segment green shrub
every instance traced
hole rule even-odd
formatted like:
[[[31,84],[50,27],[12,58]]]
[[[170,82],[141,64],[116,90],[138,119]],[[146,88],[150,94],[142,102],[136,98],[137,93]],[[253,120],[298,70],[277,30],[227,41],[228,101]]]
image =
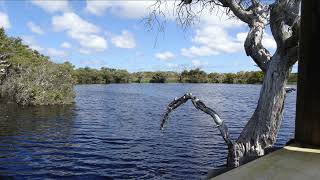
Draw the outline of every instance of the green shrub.
[[[73,67],[70,63],[58,64],[51,62],[47,56],[42,55],[38,52],[21,43],[23,42],[18,38],[11,38],[6,35],[3,29],[0,28],[0,54],[11,54],[5,60],[13,65],[9,68],[9,72],[0,86],[0,98],[6,100],[11,101],[23,105],[42,105],[65,104],[70,104],[73,102],[75,95],[73,90],[74,78],[72,77]]]
[[[44,62],[36,66],[22,66],[17,69],[12,69],[7,76],[3,84],[0,86],[2,97],[5,97],[7,100],[15,102],[22,105],[43,105],[66,104],[70,104],[73,102],[75,95],[73,91],[73,79],[71,75],[71,70],[69,66],[65,64],[56,64],[49,62]]]
[[[191,71],[186,71],[186,70],[182,72],[182,80],[183,78],[185,82],[192,83],[204,83],[208,82],[207,77],[207,76],[206,72],[203,71],[198,68],[194,69],[189,70]]]
[[[150,81],[150,83],[165,83],[166,81],[166,75],[164,73],[158,72],[159,73],[155,73],[152,77]]]

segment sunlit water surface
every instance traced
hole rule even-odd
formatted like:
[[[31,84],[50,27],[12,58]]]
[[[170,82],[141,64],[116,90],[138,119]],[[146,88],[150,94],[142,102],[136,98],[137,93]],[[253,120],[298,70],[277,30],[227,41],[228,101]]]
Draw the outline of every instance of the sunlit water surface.
[[[173,112],[163,133],[159,129],[160,120],[166,106],[174,97],[182,95],[187,92],[191,92],[217,111],[226,122],[230,129],[231,136],[235,139],[239,134],[255,108],[261,85],[188,84],[119,84],[117,85],[80,85],[75,88],[77,94],[76,102],[73,106],[59,107],[43,107],[23,108],[12,105],[0,104],[0,177],[7,177],[39,179],[49,178],[58,179],[62,178],[79,179],[189,179],[199,179],[205,177],[208,170],[224,164],[226,160],[226,147],[216,128],[207,115],[195,109],[190,102]],[[296,92],[289,94],[286,100],[283,123],[275,146],[282,146],[293,136]]]

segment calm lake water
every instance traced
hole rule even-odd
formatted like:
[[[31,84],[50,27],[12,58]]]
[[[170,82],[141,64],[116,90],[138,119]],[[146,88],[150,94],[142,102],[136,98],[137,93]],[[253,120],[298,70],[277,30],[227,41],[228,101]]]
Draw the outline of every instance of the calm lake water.
[[[114,85],[80,85],[75,88],[77,94],[76,102],[73,106],[61,107],[43,107],[23,108],[12,105],[0,104],[0,177],[7,177],[39,179],[49,178],[56,179],[64,178],[77,179],[197,179],[204,178],[208,170],[224,164],[226,160],[226,147],[218,131],[207,115],[195,109],[190,102],[173,112],[163,133],[159,129],[160,120],[166,106],[174,97],[182,95],[187,92],[191,92],[217,111],[226,122],[230,129],[231,137],[236,138],[251,115],[256,105],[261,85],[188,84],[116,84]],[[296,93],[292,92],[286,99],[284,118],[276,146],[282,146],[291,138],[293,138]]]

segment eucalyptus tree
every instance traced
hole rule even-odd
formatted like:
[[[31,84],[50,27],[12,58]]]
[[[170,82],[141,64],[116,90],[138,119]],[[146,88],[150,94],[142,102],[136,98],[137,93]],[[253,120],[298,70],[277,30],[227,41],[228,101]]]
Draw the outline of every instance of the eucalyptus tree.
[[[168,107],[161,126],[163,125],[168,116],[171,111],[191,99],[197,109],[199,109],[212,116],[214,122],[218,125],[222,135],[228,147],[228,152],[227,165],[230,167],[236,167],[265,154],[265,149],[274,145],[281,123],[284,106],[284,102],[286,95],[286,91],[285,87],[293,65],[298,61],[298,44],[300,24],[300,0],[279,0],[269,1],[247,0],[182,0],[179,4],[175,5],[179,23],[185,26],[189,26],[197,12],[193,12],[193,8],[201,6],[205,8],[221,7],[229,15],[246,23],[249,29],[244,45],[244,49],[247,55],[251,57],[256,64],[264,73],[264,77],[257,106],[252,116],[248,121],[238,138],[235,140],[230,139],[226,125],[224,123],[211,108],[206,107],[204,103],[190,94],[186,94],[180,98],[174,100]],[[266,28],[270,28],[277,45],[276,51],[272,54],[262,45],[262,39]],[[158,0],[154,7],[150,17],[156,18],[156,14],[162,14],[161,5],[166,0]],[[157,19],[149,22],[159,22]]]

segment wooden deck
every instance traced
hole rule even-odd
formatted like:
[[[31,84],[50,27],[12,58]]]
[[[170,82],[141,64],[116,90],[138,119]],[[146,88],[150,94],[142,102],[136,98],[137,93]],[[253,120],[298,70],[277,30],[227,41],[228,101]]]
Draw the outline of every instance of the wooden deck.
[[[320,149],[302,148],[296,145],[291,145],[289,146],[285,146],[284,148],[267,155],[251,162],[240,167],[227,172],[216,177],[211,180],[227,180],[231,179],[244,180],[305,180],[313,180],[320,179]]]

